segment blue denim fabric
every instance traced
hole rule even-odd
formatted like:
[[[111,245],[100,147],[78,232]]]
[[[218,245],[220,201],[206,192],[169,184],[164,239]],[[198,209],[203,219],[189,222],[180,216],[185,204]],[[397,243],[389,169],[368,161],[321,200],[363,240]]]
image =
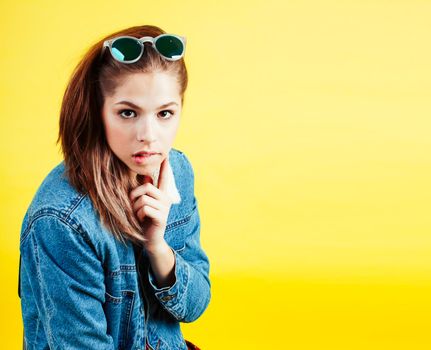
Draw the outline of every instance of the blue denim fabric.
[[[170,151],[170,162],[182,201],[171,206],[165,233],[165,239],[175,255],[175,283],[170,287],[157,288],[146,251],[129,241],[125,246],[103,227],[87,194],[81,194],[74,189],[64,175],[64,161],[60,163],[51,170],[38,189],[23,219],[20,240],[20,292],[26,349],[145,349],[146,343],[154,350],[174,349],[179,350],[188,349],[180,328],[180,322],[191,322],[199,318],[206,309],[211,298],[208,257],[200,245],[200,220],[194,190],[194,176],[192,166],[183,152],[173,148]]]

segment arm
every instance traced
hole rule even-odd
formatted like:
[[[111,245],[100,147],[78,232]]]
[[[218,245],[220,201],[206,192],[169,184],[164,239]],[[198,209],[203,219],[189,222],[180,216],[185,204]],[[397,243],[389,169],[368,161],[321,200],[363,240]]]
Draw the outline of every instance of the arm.
[[[148,254],[152,272],[155,277],[156,283],[156,287],[160,289],[167,286],[172,286],[175,281],[175,256],[174,252],[164,239],[160,246],[149,249],[147,246],[146,249]]]
[[[209,276],[209,260],[200,243],[200,218],[196,199],[194,195],[194,175],[192,167],[185,155],[183,154],[185,166],[191,179],[191,192],[193,195],[193,205],[194,209],[191,214],[190,222],[188,224],[190,231],[186,236],[185,243],[185,248],[178,252],[174,249],[166,245],[169,249],[162,248],[157,252],[149,252],[151,264],[148,268],[148,278],[156,296],[164,308],[172,314],[178,321],[185,322],[191,322],[197,319],[204,312],[208,305],[211,297],[211,286]],[[154,265],[154,261],[167,264],[164,267]]]
[[[175,282],[172,286],[162,287],[158,288],[156,277],[150,265],[148,268],[148,275],[150,284],[154,290],[155,295],[165,309],[167,309],[178,321],[185,322],[192,322],[198,318],[204,312],[208,305],[211,297],[209,274],[209,261],[207,256],[200,244],[200,221],[197,207],[193,212],[191,220],[193,221],[193,232],[187,237],[185,248],[180,252],[170,248],[175,258],[175,262],[173,270],[175,275],[174,278]]]
[[[105,297],[104,275],[103,268],[87,236],[78,226],[74,227],[55,215],[49,214],[35,219],[28,230],[24,233],[20,247],[24,269],[30,284],[39,312],[39,316],[47,337],[48,344],[51,349],[115,349],[112,337],[107,334],[107,322],[102,305]]]

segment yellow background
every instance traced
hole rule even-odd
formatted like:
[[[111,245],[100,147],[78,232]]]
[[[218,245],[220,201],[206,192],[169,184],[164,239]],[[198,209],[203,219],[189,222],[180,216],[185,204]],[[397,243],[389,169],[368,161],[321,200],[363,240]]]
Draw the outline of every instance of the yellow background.
[[[6,1],[1,2],[0,105],[1,260],[2,272],[0,337],[3,349],[20,349],[22,338],[22,321],[17,289],[20,226],[22,217],[36,190],[48,171],[62,158],[55,144],[61,98],[71,71],[87,48],[109,32],[133,25],[153,24],[187,37],[186,61],[190,76],[180,130],[174,145],[190,157],[196,174],[196,194],[200,205],[202,244],[211,261],[212,299],[207,311],[195,323],[181,324],[185,337],[205,349],[430,349],[431,271],[431,152],[430,123],[431,63],[430,35],[431,0],[261,1]]]

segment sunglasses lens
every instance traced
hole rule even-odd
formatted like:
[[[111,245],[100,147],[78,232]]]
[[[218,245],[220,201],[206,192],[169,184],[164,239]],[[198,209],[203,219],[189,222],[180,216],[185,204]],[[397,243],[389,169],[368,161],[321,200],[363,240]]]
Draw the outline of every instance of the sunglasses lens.
[[[130,38],[119,38],[114,41],[111,46],[112,53],[117,60],[121,62],[126,62],[136,60],[140,55],[142,51],[142,47],[137,40]]]
[[[174,36],[161,36],[155,43],[155,45],[160,54],[170,59],[179,59],[183,53],[184,51],[184,46],[181,40],[178,38]]]

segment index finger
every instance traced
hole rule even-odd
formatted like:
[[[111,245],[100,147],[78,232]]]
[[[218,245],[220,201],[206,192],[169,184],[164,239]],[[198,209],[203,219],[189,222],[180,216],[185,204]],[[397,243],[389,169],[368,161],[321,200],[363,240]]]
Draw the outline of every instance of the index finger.
[[[169,153],[162,163],[160,169],[159,180],[158,187],[161,191],[166,192],[167,188],[169,172],[170,169],[168,168],[170,167],[169,162]]]

